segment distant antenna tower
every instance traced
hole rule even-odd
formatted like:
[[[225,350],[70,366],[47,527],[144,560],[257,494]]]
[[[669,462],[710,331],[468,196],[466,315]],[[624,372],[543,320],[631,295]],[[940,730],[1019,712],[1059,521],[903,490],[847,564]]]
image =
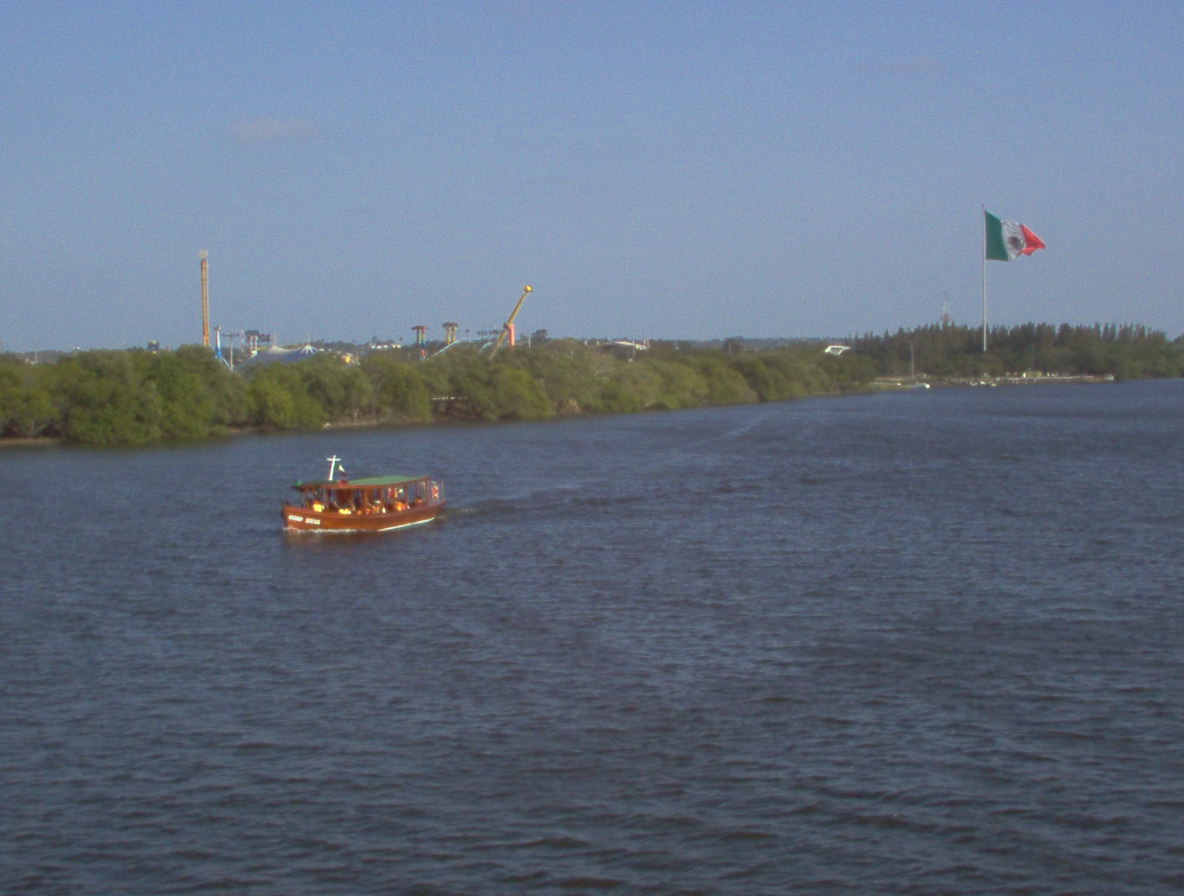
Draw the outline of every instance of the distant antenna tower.
[[[943,308],[941,316],[941,322],[943,327],[949,326],[952,322],[952,317],[950,313],[949,307],[948,290],[943,292]]]
[[[199,253],[201,276],[202,327],[203,346],[207,348],[210,346],[209,307],[208,284],[208,251],[203,249]]]
[[[442,325],[445,331],[445,338],[446,344],[450,345],[456,342],[459,324],[455,322],[444,322]]]

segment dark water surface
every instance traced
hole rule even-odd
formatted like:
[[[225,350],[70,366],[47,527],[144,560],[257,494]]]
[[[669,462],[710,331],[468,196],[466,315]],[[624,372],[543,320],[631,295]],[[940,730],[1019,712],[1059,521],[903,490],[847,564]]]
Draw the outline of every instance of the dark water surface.
[[[4,597],[0,601],[0,892],[16,894],[965,893],[1163,893],[1184,891],[1184,381],[901,394],[531,425],[317,433],[134,451],[9,450],[0,455]],[[417,531],[370,537],[281,536],[279,504],[290,481],[321,475],[335,452],[353,473],[442,474],[451,505],[446,520]]]

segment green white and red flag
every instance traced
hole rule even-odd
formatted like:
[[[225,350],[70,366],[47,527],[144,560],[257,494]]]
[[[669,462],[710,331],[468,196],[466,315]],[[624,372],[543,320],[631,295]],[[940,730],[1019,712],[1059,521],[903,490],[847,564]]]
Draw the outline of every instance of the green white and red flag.
[[[1045,243],[1025,225],[1013,221],[1003,220],[985,211],[985,259],[990,260],[1010,261],[1022,255],[1029,255],[1039,249],[1045,248]]]

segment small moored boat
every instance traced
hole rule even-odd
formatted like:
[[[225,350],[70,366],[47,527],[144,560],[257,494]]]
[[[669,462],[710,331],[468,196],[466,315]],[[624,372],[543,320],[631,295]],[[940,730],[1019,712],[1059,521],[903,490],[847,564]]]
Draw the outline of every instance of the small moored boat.
[[[385,476],[355,479],[346,479],[338,457],[327,458],[330,465],[327,481],[296,482],[293,486],[300,496],[295,502],[282,504],[284,530],[298,532],[386,532],[428,523],[442,514],[445,505],[442,482],[423,476]]]

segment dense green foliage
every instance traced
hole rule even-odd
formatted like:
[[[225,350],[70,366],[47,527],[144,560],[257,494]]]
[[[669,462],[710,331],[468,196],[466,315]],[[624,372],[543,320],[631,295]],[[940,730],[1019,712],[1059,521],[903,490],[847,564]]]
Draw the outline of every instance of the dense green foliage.
[[[52,365],[27,365],[10,358],[0,360],[0,435],[23,437],[54,436],[78,443],[109,445],[201,437],[219,432],[239,422],[244,417],[246,384],[234,376],[205,349],[191,345],[167,354],[138,351],[89,351],[67,356]]]
[[[1184,376],[1182,345],[1141,327],[1083,327],[1028,325],[991,332],[989,353],[981,352],[981,332],[964,327],[930,327],[856,339],[852,350],[838,356],[826,355],[818,344],[747,350],[742,340],[728,339],[718,349],[683,343],[656,343],[645,351],[589,345],[573,340],[545,340],[491,357],[471,345],[459,345],[426,360],[395,351],[374,352],[353,365],[331,351],[297,363],[273,363],[233,373],[202,347],[186,346],[174,352],[92,351],[63,356],[56,364],[30,365],[12,356],[0,357],[0,436],[23,438],[46,436],[84,444],[111,445],[203,437],[233,428],[292,429],[338,424],[404,424],[443,418],[478,420],[537,420],[567,414],[621,413],[783,400],[869,388],[875,377],[916,373],[951,380],[1028,372],[1105,375],[1121,378]]]
[[[1030,323],[1010,328],[996,328],[988,331],[988,352],[982,352],[982,329],[957,326],[930,326],[891,334],[863,336],[854,342],[854,354],[871,359],[881,375],[903,375],[910,372],[910,361],[918,373],[945,379],[1031,374],[1072,376],[1111,376],[1117,380],[1179,377],[1184,375],[1184,354],[1180,339],[1169,341],[1164,333],[1133,325],[1056,326]]]

